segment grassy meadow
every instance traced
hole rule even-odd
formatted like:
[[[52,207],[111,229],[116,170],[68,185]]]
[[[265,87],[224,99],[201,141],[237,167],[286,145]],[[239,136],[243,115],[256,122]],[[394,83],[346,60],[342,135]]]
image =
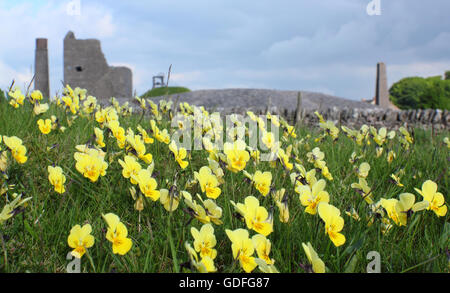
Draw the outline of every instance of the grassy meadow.
[[[268,115],[271,120],[262,121],[254,117],[265,144],[273,150],[275,161],[260,161],[257,149],[237,149],[239,139],[223,150],[215,147],[214,140],[203,140],[204,145],[211,143],[212,149],[186,151],[171,144],[171,133],[186,125],[170,126],[175,113],[166,102],[157,106],[143,99],[136,104],[102,107],[84,91],[67,87],[59,101],[45,101],[36,91],[32,94],[11,90],[8,98],[0,99],[0,156],[0,189],[3,211],[0,217],[1,246],[0,272],[66,272],[69,251],[81,258],[81,272],[275,272],[291,273],[318,272],[344,273],[349,272],[365,273],[368,263],[367,254],[374,250],[380,254],[381,272],[450,272],[449,245],[450,227],[447,209],[449,201],[449,132],[407,128],[401,130],[360,128],[354,129],[324,121],[314,127],[299,125],[294,127],[284,120]],[[178,112],[185,117],[194,117],[198,111],[207,121],[212,114],[191,105],[184,105]],[[280,126],[279,146],[270,135],[272,128]],[[231,133],[234,129],[221,129],[216,125],[206,124],[217,133]],[[62,168],[54,173],[49,180],[50,166]],[[88,224],[90,228],[72,228]]]

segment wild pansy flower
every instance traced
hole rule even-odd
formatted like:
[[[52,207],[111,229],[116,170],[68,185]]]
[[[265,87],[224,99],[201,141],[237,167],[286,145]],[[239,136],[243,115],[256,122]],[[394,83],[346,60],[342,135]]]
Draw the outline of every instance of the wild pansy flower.
[[[217,250],[214,248],[216,244],[216,238],[214,234],[214,229],[212,225],[208,223],[203,225],[199,231],[194,227],[191,228],[191,233],[194,239],[194,248],[200,255],[203,259],[206,255],[212,259],[215,259],[217,255]]]
[[[372,190],[368,185],[367,181],[364,178],[360,177],[359,178],[358,177],[359,181],[358,183],[353,183],[352,182],[351,187],[357,191],[368,204],[373,204]]]
[[[208,166],[204,166],[198,171],[200,172],[194,172],[194,176],[198,181],[200,185],[202,192],[204,192],[208,198],[216,199],[221,193],[221,189],[218,187],[219,183],[216,177]]]
[[[86,224],[82,226],[78,225],[73,226],[68,237],[68,245],[74,250],[70,253],[76,258],[80,258],[84,255],[88,248],[92,247],[95,241],[94,237],[90,233],[92,232],[92,228],[90,224]]]
[[[169,190],[165,189],[160,189],[160,198],[159,198],[161,203],[167,211],[171,212],[177,209],[178,205],[179,205],[180,197],[177,192],[170,192]]]
[[[311,264],[311,268],[312,272],[317,273],[325,273],[325,265],[323,261],[321,260],[316,252],[313,248],[310,242],[306,243],[308,244],[302,243],[302,246],[304,250],[310,264]]]
[[[413,188],[423,197],[423,199],[429,203],[428,210],[432,210],[438,217],[445,216],[447,212],[447,207],[445,203],[444,195],[437,191],[437,184],[430,180],[426,180],[422,185],[422,189]]]
[[[85,148],[85,152],[77,152],[73,155],[76,161],[76,168],[84,177],[89,178],[92,182],[96,182],[100,176],[105,176],[108,165],[104,160],[104,154],[103,157],[98,150],[90,148]]]
[[[258,170],[259,171],[256,171],[252,178],[255,188],[264,196],[266,196],[270,191],[272,179],[272,175],[271,172],[267,171],[266,172],[262,172]]]
[[[18,105],[23,105],[25,97],[22,93],[20,89],[16,87],[14,90],[9,92],[8,95],[10,96],[10,100],[9,104],[15,108],[17,108],[20,106]]]
[[[145,144],[140,135],[136,135],[131,131],[130,133],[126,135],[126,142],[128,143],[129,147],[127,147],[127,151],[131,151],[131,153],[148,164],[152,163],[153,158],[151,153],[146,153],[146,149]]]
[[[315,215],[317,211],[317,206],[322,202],[329,203],[329,196],[328,192],[324,190],[327,182],[323,179],[318,180],[312,187],[312,188],[308,185],[299,186],[294,190],[300,194],[299,198],[302,205],[306,207],[305,212],[310,214]]]
[[[24,164],[28,159],[26,155],[27,150],[25,146],[22,144],[22,140],[19,138],[15,136],[8,137],[3,135],[3,139],[4,143],[11,152],[12,155],[16,161],[20,164]]]
[[[119,159],[118,161],[119,163],[122,167],[122,175],[123,177],[128,179],[129,178],[131,183],[135,185],[138,183],[135,178],[137,177],[142,168],[140,164],[137,161],[135,157],[129,155],[125,155],[124,160]]]
[[[95,138],[96,138],[95,142],[99,148],[103,148],[105,147],[103,131],[100,128],[96,127],[94,128]]]
[[[215,267],[213,259],[212,259],[208,256],[202,257],[200,261],[196,252],[189,243],[185,242],[185,247],[189,255],[191,264],[198,272],[203,273],[216,272],[217,268]]]
[[[243,140],[238,140],[233,143],[226,142],[224,145],[224,153],[226,156],[227,168],[231,171],[235,173],[240,171],[244,169],[250,157],[249,153],[246,150],[246,144]]]
[[[277,207],[278,207],[279,211],[279,218],[280,222],[284,223],[288,223],[289,221],[289,217],[288,196],[285,189],[283,188],[279,190],[272,193],[273,198]]]
[[[22,194],[18,195],[14,193],[13,195],[14,199],[12,202],[6,204],[3,208],[0,214],[0,224],[14,216],[17,208],[24,205],[27,202],[33,198],[31,197],[27,197],[29,198],[22,199]]]
[[[362,162],[358,168],[356,168],[357,174],[359,178],[366,178],[368,175],[371,168],[369,164],[367,162]]]
[[[271,244],[270,240],[265,237],[266,236],[259,234],[257,234],[252,237],[252,241],[255,249],[257,253],[258,258],[262,259],[269,265],[273,265],[275,262],[275,260],[270,258],[269,256],[271,249]]]
[[[107,214],[102,216],[107,223],[108,227],[106,235],[106,239],[112,243],[112,249],[114,254],[124,255],[131,249],[132,245],[132,240],[129,238],[127,238],[128,234],[127,228],[120,220],[118,216],[112,213]]]
[[[37,122],[39,129],[42,132],[40,133],[46,134],[50,133],[51,129],[52,129],[52,124],[51,119],[47,119],[44,121],[43,119],[39,119]]]
[[[185,160],[187,156],[187,152],[185,148],[179,147],[178,148],[175,142],[176,141],[172,141],[169,146],[170,151],[173,153],[175,159],[178,163],[182,169],[184,169],[188,166],[189,162]]]
[[[132,177],[139,185],[140,190],[144,195],[144,196],[156,201],[160,198],[160,191],[157,190],[157,183],[155,179],[151,176],[151,172],[149,170],[145,169],[141,169],[138,174],[137,176],[133,175],[131,175],[131,179]]]
[[[257,265],[253,256],[254,252],[254,246],[252,241],[249,237],[248,231],[244,229],[240,229],[232,230],[226,229],[225,231],[228,237],[232,243],[232,249],[233,259],[238,259],[241,266],[245,272],[249,273],[255,269]]]
[[[273,230],[273,226],[272,219],[269,215],[268,211],[264,207],[259,205],[259,202],[257,198],[253,196],[249,196],[244,199],[244,204],[240,203],[236,204],[232,201],[230,201],[237,211],[239,213],[243,216],[248,229],[252,229],[257,232],[265,236],[269,235]]]
[[[66,178],[61,167],[57,166],[56,167],[48,166],[48,170],[49,176],[48,175],[49,182],[53,185],[56,192],[61,194],[65,192],[64,182],[65,183],[66,182]]]
[[[340,212],[338,208],[325,202],[323,202],[318,205],[318,212],[320,217],[325,223],[325,232],[330,238],[333,243],[336,247],[343,245],[345,243],[346,239],[344,235],[339,232],[343,229],[344,223],[344,219],[340,216]]]
[[[402,226],[406,226],[408,217],[410,216],[410,213],[417,212],[421,210],[427,209],[429,205],[429,201],[424,201],[415,203],[415,196],[410,193],[403,193],[399,195],[399,200],[394,198],[388,199],[381,198],[380,202],[382,206],[386,211],[389,217],[393,220],[396,225]]]

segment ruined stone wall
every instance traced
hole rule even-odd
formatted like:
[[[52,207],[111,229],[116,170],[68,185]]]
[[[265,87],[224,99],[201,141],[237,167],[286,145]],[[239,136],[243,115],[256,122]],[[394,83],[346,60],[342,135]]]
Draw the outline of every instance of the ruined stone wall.
[[[364,124],[379,127],[384,126],[395,129],[406,123],[411,126],[440,129],[450,129],[450,114],[449,110],[431,109],[403,110],[378,110],[356,109],[342,109],[331,108],[318,112],[327,120],[331,120],[338,124],[356,127],[359,127]],[[314,112],[302,110],[302,123],[310,125],[316,125],[319,121]],[[289,122],[294,123],[296,115],[295,111],[286,109],[279,114],[286,118]]]
[[[100,41],[96,39],[76,39],[73,32],[69,32],[64,39],[64,80],[65,84],[69,84],[72,88],[78,87],[85,88],[89,94],[94,96],[101,100],[108,100],[112,97],[121,98],[132,98],[132,73],[130,69],[126,67],[115,67],[109,66],[101,49]]]

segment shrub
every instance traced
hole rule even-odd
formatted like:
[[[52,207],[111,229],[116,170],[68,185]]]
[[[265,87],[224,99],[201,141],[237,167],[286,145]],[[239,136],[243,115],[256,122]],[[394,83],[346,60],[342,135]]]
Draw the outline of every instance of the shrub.
[[[394,84],[390,89],[390,99],[395,105],[401,109],[425,109],[429,108],[438,109],[450,109],[450,80],[442,80],[442,76],[436,76],[434,77],[425,78],[417,77],[411,77],[405,78]]]

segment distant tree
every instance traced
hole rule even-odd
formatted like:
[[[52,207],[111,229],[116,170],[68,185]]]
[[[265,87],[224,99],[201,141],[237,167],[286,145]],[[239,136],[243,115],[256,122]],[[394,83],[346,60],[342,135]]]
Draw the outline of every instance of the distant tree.
[[[450,80],[450,71],[446,71],[445,74],[445,80]]]
[[[401,109],[425,109],[430,108],[437,109],[450,109],[450,80],[442,80],[442,76],[436,76],[434,77],[425,78],[417,77],[411,77],[405,78],[394,84],[390,89],[390,99],[395,105]]]

